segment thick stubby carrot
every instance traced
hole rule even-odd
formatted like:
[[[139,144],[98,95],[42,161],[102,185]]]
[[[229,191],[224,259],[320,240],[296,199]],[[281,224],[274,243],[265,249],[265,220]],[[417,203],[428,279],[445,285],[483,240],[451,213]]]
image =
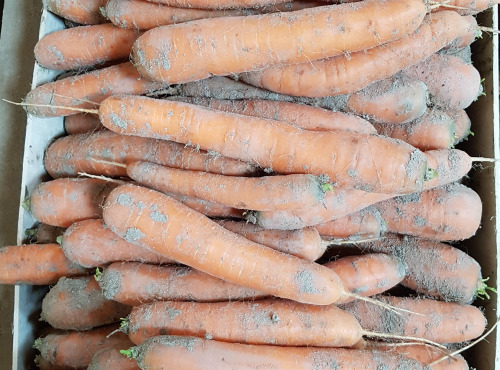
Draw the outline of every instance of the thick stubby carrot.
[[[95,353],[106,348],[114,348],[121,349],[130,347],[132,344],[126,335],[119,332],[109,335],[119,327],[116,325],[109,325],[87,331],[82,331],[78,332],[74,331],[48,335],[35,341],[34,347],[39,350],[43,359],[53,366],[66,366],[70,368],[85,369],[90,363]]]
[[[395,356],[378,351],[367,351],[337,348],[289,347],[258,345],[249,345],[234,343],[228,343],[194,337],[176,336],[161,336],[149,339],[139,346],[133,347],[127,352],[134,358],[143,369],[156,369],[168,362],[171,367],[180,370],[200,370],[209,368],[221,370],[240,369],[311,369],[320,370],[333,369],[356,370],[382,368],[389,370],[404,369],[419,369],[423,368],[417,361],[408,359],[400,355]]]
[[[50,11],[64,18],[80,24],[88,24],[88,25],[104,23],[106,21],[100,12],[100,8],[105,6],[107,0],[43,0],[44,6],[46,8]]]
[[[468,136],[472,134],[471,127],[471,121],[465,110],[454,110],[445,112],[453,119],[455,126],[455,138],[454,145],[458,144],[463,141],[468,139]]]
[[[42,309],[41,318],[49,323],[53,328],[69,330],[87,330],[96,327],[116,322],[130,313],[131,308],[118,302],[106,299],[103,294],[99,285],[94,276],[86,276],[88,277],[70,278],[61,278],[56,285],[52,287],[42,301]]]
[[[248,299],[257,299],[270,296],[269,295],[252,289],[232,284],[185,266],[161,266],[130,262],[116,262],[106,268],[99,279],[99,283],[106,298],[132,306],[163,300],[182,301],[211,302],[230,301]]]
[[[109,370],[113,369],[126,370],[140,370],[136,360],[124,356],[121,352],[124,348],[109,348],[100,350],[93,356],[92,360],[87,369],[88,370]]]
[[[241,74],[240,78],[249,84],[287,95],[317,97],[347,94],[358,91],[374,82],[391,76],[402,70],[427,58],[457,38],[473,29],[477,29],[477,23],[473,17],[462,17],[453,11],[442,11],[428,16],[417,31],[412,34],[395,41],[371,48],[369,53],[363,51],[312,62],[288,65],[283,67],[279,66],[270,67],[259,71]]]
[[[259,99],[235,100],[220,100],[211,98],[197,97],[172,97],[168,99],[204,106],[216,110],[276,120],[288,123],[292,125],[306,130],[321,131],[342,130],[370,134],[375,134],[376,130],[369,122],[353,114],[346,113],[324,109],[303,104],[283,101],[275,101]]]
[[[451,302],[445,302],[429,299],[390,297],[377,296],[377,298],[390,305],[408,310],[414,313],[405,312],[400,315],[369,303],[359,301],[355,301],[342,305],[342,308],[351,313],[358,319],[361,326],[365,330],[401,335],[409,335],[426,339],[441,343],[456,343],[474,339],[480,336],[485,329],[486,320],[480,309],[474,306],[461,305]]]
[[[113,164],[118,163],[125,164],[141,160],[176,168],[222,174],[230,176],[236,175],[241,176],[252,175],[256,173],[256,167],[249,163],[221,156],[217,153],[201,151],[175,142],[117,134],[108,130],[102,130],[97,132],[66,136],[59,139],[52,143],[45,152],[44,163],[46,171],[54,178],[79,176],[77,175],[82,172],[95,175],[103,175],[109,177],[118,177],[127,176],[126,168]]]
[[[443,111],[437,108],[427,109],[427,113],[413,121],[406,123],[398,124],[378,123],[373,123],[379,134],[400,139],[424,151],[429,150],[449,148],[456,142],[456,130],[454,120]]]
[[[105,68],[80,75],[66,78],[39,86],[28,93],[25,99],[25,103],[39,105],[48,105],[48,107],[32,106],[26,106],[26,111],[34,116],[43,117],[67,116],[79,113],[78,111],[61,108],[55,108],[55,106],[61,106],[75,108],[91,109],[96,107],[100,102],[111,95],[122,94],[144,94],[162,88],[161,84],[141,78],[132,63],[127,62],[121,64]]]
[[[0,284],[21,284],[40,285],[55,284],[62,276],[75,276],[87,274],[87,270],[81,266],[68,260],[58,244],[34,244],[30,245],[10,246],[0,249]]]
[[[30,207],[30,211],[34,218],[44,223],[55,226],[68,227],[74,222],[86,219],[99,218],[102,216],[102,206],[106,197],[112,189],[119,185],[114,182],[109,182],[100,179],[84,178],[61,178],[39,184],[32,192],[29,203]]]
[[[112,24],[100,24],[102,25],[82,26],[56,31],[45,36],[40,39],[35,46],[34,52],[37,63],[46,68],[58,70],[69,70],[89,67],[110,61],[123,59],[128,57],[131,51],[132,46],[136,39],[141,33],[134,30],[128,30],[117,27]]]
[[[463,304],[470,304],[478,296],[484,294],[486,287],[482,277],[480,265],[470,256],[458,249],[446,244],[435,241],[407,236],[387,236],[379,240],[366,243],[362,246],[364,250],[386,253],[399,257],[406,267],[407,273],[401,284],[412,289],[418,293],[444,300],[457,302]]]
[[[263,228],[248,222],[240,222],[228,220],[215,220],[218,224],[231,231],[241,235],[248,239],[260,244],[262,244],[285,253],[291,254],[307,260],[314,261],[321,257],[324,254],[326,247],[321,241],[319,234],[314,227],[310,227],[294,230],[285,230],[287,231]]]
[[[170,84],[189,82],[209,77],[213,75],[225,75],[263,68],[271,64],[290,63],[299,63],[366,49],[401,37],[416,30],[422,21],[426,11],[425,2],[418,0],[405,1],[397,0],[389,0],[381,2],[370,0],[355,4],[346,4],[318,7],[290,12],[242,17],[231,17],[197,20],[191,22],[156,28],[147,32],[137,40],[133,47],[132,59],[141,75],[150,79]]]
[[[84,220],[73,224],[67,229],[62,238],[61,247],[68,259],[86,267],[95,267],[104,266],[112,262],[119,261],[134,261],[161,264],[172,263],[172,260],[150,250],[127,242],[119,237],[103,224],[102,220]]]
[[[338,131],[324,132],[304,131],[281,122],[216,111],[185,103],[134,96],[111,97],[102,102],[99,110],[100,118],[104,126],[114,131],[125,134],[133,134],[192,144],[206,150],[214,150],[226,156],[252,162],[282,173],[306,173],[318,175],[328,175],[331,182],[341,187],[354,187],[373,192],[390,193],[411,193],[421,189],[427,169],[427,161],[421,151],[403,142],[377,136]]]
[[[261,210],[287,210],[313,206],[321,203],[327,190],[323,187],[329,185],[316,176],[299,174],[256,177],[227,176],[198,171],[193,171],[171,168],[147,162],[138,161],[127,164],[127,175],[139,184],[164,192],[170,192],[198,198],[240,209]]]
[[[340,278],[333,271],[320,265],[289,255],[284,254],[246,239],[225,229],[202,215],[174,200],[158,192],[132,185],[126,185],[118,188],[111,193],[104,208],[104,222],[116,233],[130,242],[149,247],[157,252],[184,264],[227,281],[274,295],[306,303],[323,305],[335,303],[344,292]],[[270,269],[269,266],[280,266],[280,269]]]
[[[439,106],[445,109],[465,109],[479,96],[482,90],[481,81],[481,77],[477,69],[471,64],[465,63],[461,58],[451,55],[437,53],[432,55],[422,62],[403,70],[405,74],[414,78],[419,79],[425,83],[429,90],[430,100],[433,105]]]
[[[68,135],[80,134],[85,133],[98,131],[104,128],[97,115],[85,114],[81,113],[65,117],[64,122],[64,126],[65,130]]]

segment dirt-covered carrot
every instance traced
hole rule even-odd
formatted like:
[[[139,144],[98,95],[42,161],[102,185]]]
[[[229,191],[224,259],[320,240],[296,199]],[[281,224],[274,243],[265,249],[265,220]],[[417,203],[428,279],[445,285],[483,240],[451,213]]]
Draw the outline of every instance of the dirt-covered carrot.
[[[50,369],[60,366],[65,366],[69,368],[85,369],[90,363],[95,353],[106,348],[116,348],[118,349],[129,348],[132,344],[125,334],[118,332],[112,335],[108,335],[117,330],[118,325],[109,325],[87,331],[74,331],[50,334],[35,341],[34,348],[39,351],[42,358],[51,365]]]
[[[198,171],[191,171],[167,167],[147,162],[138,161],[127,164],[127,175],[139,184],[164,192],[170,192],[198,198],[240,209],[246,209],[263,211],[268,210],[288,210],[314,206],[322,202],[327,191],[333,191],[333,186],[315,176],[299,174],[252,177],[227,176]]]
[[[484,331],[486,324],[486,320],[480,309],[474,306],[457,304],[452,302],[445,302],[429,299],[390,297],[376,296],[387,303],[414,312],[397,314],[383,309],[379,306],[359,301],[355,301],[342,305],[342,308],[351,313],[358,319],[361,326],[366,330],[401,335],[410,335],[427,339],[441,343],[455,343],[462,342],[479,337]]]
[[[80,24],[89,24],[87,25],[104,23],[106,21],[101,13],[100,8],[105,6],[107,0],[43,0],[44,6],[50,11],[64,18]]]
[[[130,30],[117,27],[112,24],[100,24],[102,25],[83,26],[66,29],[51,33],[41,38],[35,46],[34,52],[37,63],[46,68],[58,70],[69,70],[89,67],[110,61],[123,59],[129,56],[133,44],[140,33],[134,30]]]
[[[321,241],[319,234],[314,227],[310,227],[294,230],[285,230],[267,229],[251,223],[226,220],[215,220],[218,224],[231,231],[241,235],[248,239],[275,249],[307,260],[314,261],[321,257],[325,251],[326,247]]]
[[[243,287],[221,280],[199,271],[185,266],[161,266],[130,262],[116,262],[107,267],[99,278],[99,283],[106,298],[132,306],[162,300],[208,302],[230,301],[248,299],[252,300],[270,296],[269,295],[252,289]]]
[[[116,261],[134,261],[161,264],[172,263],[172,260],[150,250],[130,243],[119,237],[103,224],[102,220],[92,219],[76,222],[69,227],[64,234],[61,241],[61,248],[68,259],[86,267],[96,267],[103,266]]]
[[[171,367],[180,370],[200,370],[209,368],[222,370],[239,369],[308,369],[325,370],[329,368],[348,370],[354,370],[382,368],[387,370],[406,369],[420,370],[423,366],[416,361],[401,356],[389,354],[378,351],[374,351],[334,348],[294,347],[288,347],[261,345],[249,345],[234,343],[228,343],[194,337],[182,336],[161,336],[149,339],[140,345],[123,352],[129,356],[136,359],[142,369],[155,369],[160,368],[161,364],[168,362]]]
[[[399,38],[416,30],[422,21],[426,11],[425,2],[418,0],[405,1],[397,0],[389,0],[382,3],[371,0],[353,4],[347,4],[318,7],[290,12],[241,17],[229,17],[197,20],[181,24],[155,28],[147,32],[137,40],[133,47],[132,58],[141,75],[150,79],[171,84],[193,81],[216,75],[225,75],[263,68],[271,64],[305,62],[365,49]]]
[[[176,96],[168,98],[170,99],[208,107],[212,109],[252,116],[271,119],[288,123],[300,128],[307,130],[319,131],[342,130],[371,134],[377,133],[373,126],[367,121],[355,115],[311,106],[305,104],[282,101],[275,101],[260,99],[230,100],[224,100],[201,97],[186,97]]]
[[[54,226],[68,227],[74,222],[86,219],[99,218],[102,216],[102,206],[106,197],[112,189],[119,185],[117,182],[108,182],[100,179],[84,178],[61,178],[42,183],[35,188],[32,192],[28,202],[31,214],[39,221]]]
[[[126,316],[132,310],[129,306],[107,299],[103,294],[99,285],[94,276],[85,276],[87,277],[69,278],[62,277],[56,285],[52,287],[42,301],[42,311],[41,316],[42,320],[47,321],[53,328],[69,330],[87,330],[96,327],[117,322],[121,318]]]
[[[439,106],[445,109],[465,109],[474,101],[475,101],[482,91],[481,77],[477,69],[471,64],[465,63],[461,58],[451,55],[438,53],[431,56],[422,62],[408,68],[404,70],[404,73],[414,78],[419,79],[425,83],[429,90],[430,100],[432,104]]]
[[[81,113],[83,114],[77,114],[65,117],[64,122],[64,126],[66,133],[70,135],[86,133],[90,132],[94,132],[102,129],[103,127],[99,119],[96,115]]]
[[[341,187],[360,188],[367,191],[385,193],[411,193],[421,189],[427,172],[427,161],[422,152],[403,142],[383,137],[339,131],[323,132],[304,131],[281,122],[216,111],[185,103],[134,96],[111,97],[102,102],[99,111],[100,119],[107,128],[120,133],[152,137],[197,145],[202,149],[216,151],[226,156],[256,163],[265,168],[269,168],[282,173],[306,173],[318,175],[328,175],[331,182]],[[392,158],[389,162],[385,158]]]
[[[48,106],[26,106],[27,112],[35,116],[42,117],[67,116],[78,113],[78,111],[60,108],[56,108],[53,106],[60,106],[76,108],[94,108],[103,100],[111,95],[122,94],[143,94],[162,88],[161,84],[149,81],[140,77],[134,66],[130,62],[105,68],[80,75],[69,77],[42,85],[29,92],[25,99],[25,103],[39,105],[39,104]]]
[[[453,119],[455,126],[455,140],[454,144],[456,145],[465,140],[467,140],[469,135],[473,135],[473,132],[471,130],[471,121],[465,110],[454,110],[450,111],[446,111],[447,115]]]
[[[122,348],[106,348],[95,353],[90,364],[87,369],[90,370],[108,370],[112,369],[127,370],[140,370],[136,360],[128,358],[121,353]]]
[[[477,23],[473,17],[462,17],[453,11],[444,11],[429,15],[416,32],[401,39],[372,48],[369,53],[363,51],[312,62],[270,67],[259,71],[241,74],[240,77],[247,83],[273,91],[288,95],[317,97],[347,94],[358,91],[374,82],[388,77],[427,58],[457,38],[473,29],[477,29]]]
[[[256,174],[256,167],[246,162],[224,157],[214,152],[206,152],[177,143],[171,141],[159,140],[117,134],[108,130],[101,131],[63,137],[52,143],[45,152],[44,162],[45,168],[53,178],[77,176],[81,173],[111,177],[118,177],[127,176],[126,168],[117,164],[124,164],[136,161],[146,161],[170,167],[228,175],[236,175],[243,176]]]
[[[84,275],[88,273],[85,268],[67,259],[58,244],[30,244],[32,245],[9,246],[0,249],[0,284],[21,284],[40,285],[55,284],[62,276],[73,276]]]

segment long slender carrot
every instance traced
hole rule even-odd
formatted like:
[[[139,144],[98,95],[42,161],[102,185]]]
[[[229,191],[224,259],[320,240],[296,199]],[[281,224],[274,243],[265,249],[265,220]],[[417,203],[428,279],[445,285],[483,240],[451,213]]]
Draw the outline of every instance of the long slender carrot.
[[[58,279],[64,276],[73,276],[84,275],[88,272],[85,268],[68,260],[58,244],[34,244],[30,245],[10,246],[0,249],[0,284],[21,284],[44,285],[57,283]]]
[[[137,363],[134,359],[130,359],[121,354],[122,348],[107,348],[98,351],[94,355],[90,364],[87,369],[90,370],[108,370],[112,369],[129,370],[141,370]]]
[[[360,3],[327,6],[284,13],[279,13],[242,17],[228,17],[212,19],[196,20],[191,22],[156,28],[147,32],[137,40],[133,47],[132,58],[141,75],[150,79],[171,84],[198,80],[214,75],[225,75],[263,68],[271,64],[305,62],[365,49],[399,38],[416,30],[422,21],[427,9],[423,1],[416,0],[407,1],[393,0],[381,2],[369,0]]]
[[[129,356],[136,359],[141,368],[148,369],[157,369],[166,361],[174,368],[180,370],[199,370],[208,368],[222,370],[237,369],[256,369],[260,368],[273,369],[308,369],[325,370],[329,368],[354,370],[382,368],[391,370],[411,368],[417,370],[423,368],[417,361],[408,359],[400,355],[395,356],[378,351],[368,351],[336,348],[288,347],[226,343],[212,340],[183,336],[160,336],[147,340],[139,346],[133,347],[125,353]]]
[[[240,209],[261,210],[287,210],[313,206],[321,203],[327,190],[327,186],[333,187],[316,176],[299,174],[266,176],[253,178],[234,176],[227,176],[197,171],[191,171],[166,167],[151,163],[138,161],[127,164],[127,175],[139,184],[164,192],[170,192],[198,198]]]
[[[214,150],[226,156],[252,162],[282,173],[306,173],[329,176],[331,182],[344,187],[355,187],[374,192],[393,193],[408,193],[417,191],[422,188],[427,170],[427,161],[422,152],[402,142],[377,136],[342,132],[319,132],[303,131],[280,122],[215,111],[189,104],[134,96],[135,97],[110,97],[101,104],[99,111],[101,120],[107,128],[122,133],[153,137],[197,145],[206,150]],[[385,158],[391,158],[390,163]]]
[[[65,130],[68,135],[79,134],[83,133],[94,132],[102,129],[103,127],[99,119],[96,115],[88,114],[77,114],[65,117],[64,122],[64,126]]]
[[[125,59],[129,56],[133,44],[140,33],[134,30],[128,30],[117,27],[112,24],[103,24],[99,25],[84,26],[61,30],[49,34],[41,38],[35,46],[34,52],[37,63],[46,68],[60,70],[69,70],[83,68],[101,64],[109,61]]]
[[[176,168],[222,174],[231,176],[236,175],[243,176],[257,173],[255,166],[245,162],[221,156],[217,153],[201,151],[175,142],[130,136],[117,134],[108,130],[102,130],[98,132],[67,136],[59,139],[52,143],[45,152],[44,162],[45,168],[53,178],[77,176],[82,173],[112,177],[118,177],[127,176],[126,168],[115,164],[119,163],[124,164],[136,161],[145,161]]]
[[[313,62],[270,67],[259,71],[241,74],[240,78],[249,84],[287,95],[316,97],[346,94],[358,91],[374,82],[391,76],[398,72],[427,58],[457,38],[473,29],[477,29],[477,23],[473,17],[462,17],[453,11],[442,11],[428,16],[417,31],[410,35],[395,41],[371,48],[369,52],[364,51]]]
[[[104,266],[112,262],[119,261],[131,261],[146,262],[158,264],[172,263],[172,260],[150,250],[130,243],[120,238],[104,225],[102,220],[92,219],[76,222],[69,227],[64,234],[61,243],[61,248],[68,259],[86,267],[93,267]]]
[[[92,276],[72,278],[61,278],[55,286],[51,288],[42,301],[42,309],[41,318],[55,328],[69,330],[86,330],[96,327],[116,322],[121,318],[126,316],[130,312],[131,308],[118,302],[106,299],[102,292],[96,279]]]
[[[100,12],[100,8],[105,6],[107,0],[44,0],[43,2],[45,7],[52,12],[64,18],[80,24],[97,24],[104,23],[105,19]]]

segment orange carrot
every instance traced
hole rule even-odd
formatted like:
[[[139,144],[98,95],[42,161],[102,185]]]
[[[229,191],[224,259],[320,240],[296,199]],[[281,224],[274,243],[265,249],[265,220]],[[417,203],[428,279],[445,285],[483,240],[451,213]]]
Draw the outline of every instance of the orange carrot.
[[[271,64],[306,62],[369,48],[401,37],[416,30],[427,11],[424,2],[417,0],[406,1],[390,0],[383,2],[368,0],[360,3],[325,6],[291,12],[239,17],[231,17],[197,20],[181,24],[161,27],[148,31],[136,41],[133,48],[132,59],[141,75],[150,79],[171,84],[198,80],[214,75],[225,75],[263,68]],[[196,67],[186,68],[187,65]],[[224,28],[224,32],[217,31]],[[265,43],[258,41],[265,39]]]
[[[55,286],[51,288],[42,301],[42,308],[41,319],[48,322],[53,328],[69,330],[85,330],[119,321],[120,318],[124,317],[130,312],[131,308],[118,302],[106,299],[103,294],[94,276],[86,276],[88,277],[70,278],[62,277]]]
[[[69,70],[83,68],[101,64],[109,61],[125,59],[129,56],[133,44],[140,33],[136,31],[124,29],[117,27],[112,24],[101,24],[103,25],[82,26],[56,31],[45,36],[40,39],[35,46],[34,52],[37,63],[46,68],[58,70]]]
[[[341,187],[355,187],[374,192],[389,193],[408,193],[417,191],[422,188],[427,169],[426,158],[420,151],[403,142],[377,136],[344,132],[340,131],[322,132],[303,131],[281,122],[215,111],[185,103],[134,96],[108,97],[101,105],[99,111],[101,121],[109,129],[126,134],[135,134],[197,145],[203,150],[214,150],[226,156],[252,162],[282,173],[306,173],[318,175],[328,175],[331,182]],[[385,158],[391,158],[390,164]]]
[[[400,355],[392,355],[377,351],[367,351],[337,348],[289,347],[258,345],[249,345],[234,343],[228,343],[192,337],[180,336],[160,336],[147,340],[139,346],[133,347],[124,353],[135,359],[143,369],[155,369],[168,362],[171,367],[180,370],[200,370],[208,368],[222,370],[237,369],[322,369],[333,368],[339,370],[354,370],[382,368],[389,370],[404,369],[412,369],[416,370],[424,368],[417,361],[408,359]]]
[[[71,0],[44,0],[44,7],[50,11],[64,18],[80,24],[97,24],[104,23],[105,19],[100,12],[100,8],[105,6],[107,0],[77,0],[79,1]]]
[[[282,121],[306,130],[320,131],[341,130],[370,134],[376,133],[374,127],[367,121],[355,115],[301,104],[284,101],[273,101],[260,99],[234,100],[219,100],[211,98],[197,97],[182,97],[169,97],[169,99],[207,107],[216,110]]]
[[[118,325],[110,325],[86,331],[78,332],[67,332],[56,334],[50,334],[35,341],[34,348],[40,351],[41,357],[51,365],[50,369],[60,366],[66,366],[70,368],[86,368],[90,363],[94,354],[100,350],[108,348],[115,348],[119,349],[128,348],[132,344],[125,334],[119,332],[109,336],[107,336],[117,329]]]
[[[313,206],[321,203],[330,185],[316,176],[299,174],[266,176],[253,178],[212,174],[205,172],[184,170],[166,167],[147,162],[138,161],[127,164],[127,175],[139,184],[164,192],[170,192],[198,198],[240,209],[264,210],[287,210]]]
[[[85,275],[87,272],[85,268],[68,260],[58,244],[34,244],[30,245],[11,246],[0,248],[0,284],[21,284],[44,285],[56,283],[60,277],[69,276]]]
[[[112,262],[119,261],[133,261],[154,263],[158,264],[171,263],[173,261],[150,250],[127,242],[115,234],[105,226],[101,220],[83,220],[85,221],[76,222],[67,229],[62,238],[61,247],[68,259],[87,267],[93,267],[104,266]]]
[[[443,11],[428,16],[417,31],[410,35],[395,41],[371,48],[369,52],[363,51],[312,62],[270,67],[259,71],[241,74],[240,78],[249,84],[287,95],[316,97],[346,94],[358,91],[374,82],[391,76],[402,70],[427,58],[457,38],[473,29],[477,30],[477,23],[473,17],[462,17],[453,11]]]
[[[90,364],[87,369],[90,370],[108,370],[112,369],[127,370],[141,370],[137,363],[134,359],[130,359],[124,356],[121,352],[124,349],[118,348],[106,348],[95,353]]]
[[[81,75],[69,77],[42,85],[29,92],[25,99],[25,103],[30,104],[36,104],[49,105],[44,107],[27,105],[26,108],[27,112],[35,116],[42,117],[67,116],[78,113],[77,111],[63,108],[56,108],[53,106],[60,106],[85,109],[94,108],[103,100],[109,96],[119,94],[142,94],[162,88],[161,84],[149,81],[140,77],[137,71],[131,63],[125,63],[97,70]]]
[[[400,335],[410,335],[427,339],[441,343],[458,343],[479,337],[484,331],[486,324],[485,318],[480,309],[474,306],[460,305],[456,303],[437,301],[429,299],[421,299],[377,296],[382,300],[391,305],[409,310],[414,313],[403,313],[399,315],[377,306],[360,301],[351,302],[341,306],[348,312],[352,313],[359,321],[364,330],[374,331]]]
[[[330,269],[299,258],[281,253],[248,240],[223,228],[202,215],[186,207],[174,200],[157,192],[132,185],[126,185],[118,188],[111,193],[104,208],[104,222],[116,233],[130,242],[148,247],[177,261],[224,280],[270,294],[313,304],[330,304],[338,300],[342,294],[350,294],[344,291],[340,278]],[[280,266],[280,269],[269,269],[269,266]]]
[[[90,114],[76,114],[69,116],[65,117],[64,122],[64,126],[66,133],[70,135],[74,134],[78,134],[90,132],[94,132],[102,129],[103,127],[98,117],[94,115]]]
[[[255,166],[245,162],[223,157],[217,153],[201,151],[175,142],[130,136],[121,135],[105,130],[97,132],[63,137],[52,143],[46,151],[44,159],[45,169],[53,178],[77,176],[81,172],[94,175],[101,175],[111,177],[118,177],[127,176],[126,168],[116,165],[116,163],[124,164],[136,161],[145,161],[176,168],[239,176],[252,175],[256,172]]]
[[[55,226],[68,227],[74,222],[86,219],[102,217],[102,205],[106,197],[112,189],[118,185],[117,183],[104,181],[99,179],[83,178],[62,178],[42,183],[33,190],[29,201],[30,211],[34,218],[44,223]]]
[[[161,300],[211,302],[230,301],[248,299],[257,299],[269,296],[267,294],[248,288],[229,283],[185,266],[160,266],[129,262],[116,262],[106,268],[99,279],[99,283],[106,298],[128,305],[133,306]]]

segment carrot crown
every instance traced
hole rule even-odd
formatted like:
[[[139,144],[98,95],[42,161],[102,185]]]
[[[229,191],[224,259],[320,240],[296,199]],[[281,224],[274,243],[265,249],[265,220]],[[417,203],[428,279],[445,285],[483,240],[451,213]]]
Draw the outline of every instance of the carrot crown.
[[[497,289],[492,287],[489,287],[486,283],[489,279],[489,277],[482,279],[478,282],[478,287],[475,293],[474,298],[478,298],[482,300],[486,299],[490,299],[490,297],[486,290],[488,290],[493,291],[491,292],[497,293]]]

